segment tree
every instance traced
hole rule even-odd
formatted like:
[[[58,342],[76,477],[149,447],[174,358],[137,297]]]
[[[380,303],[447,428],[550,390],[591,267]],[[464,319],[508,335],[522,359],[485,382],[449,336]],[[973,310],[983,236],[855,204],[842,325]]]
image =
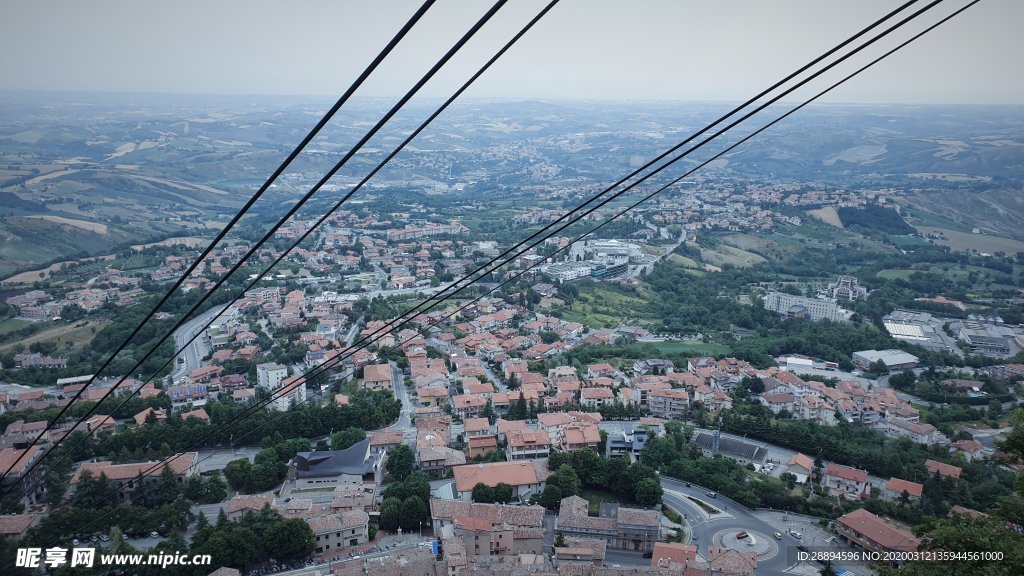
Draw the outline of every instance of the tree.
[[[493,425],[497,418],[497,416],[493,408],[490,398],[487,398],[485,406],[481,413],[481,417],[487,418],[489,423],[489,424]]]
[[[663,490],[660,484],[657,480],[650,478],[645,478],[636,484],[635,493],[634,498],[636,502],[642,506],[652,506],[659,503],[663,494]]]
[[[550,510],[557,510],[563,497],[561,490],[559,487],[549,482],[542,493],[539,500],[539,504]]]
[[[915,561],[905,563],[898,571],[894,569],[883,569],[882,575],[941,576],[952,574],[1024,575],[1024,535],[1008,530],[1004,521],[991,518],[973,518],[967,515],[956,514],[951,518],[942,518],[935,521],[924,537],[920,549],[932,551],[948,550],[961,551],[978,551],[1002,553],[1002,558],[996,562],[990,560],[954,559],[945,562]]]
[[[562,464],[559,468],[553,475],[548,478],[547,485],[554,485],[558,487],[563,498],[569,496],[578,495],[581,488],[580,480],[574,469],[569,464]]]
[[[332,450],[344,450],[366,439],[366,432],[360,428],[352,427],[348,427],[332,435],[331,440],[331,444]]]
[[[565,547],[565,539],[564,534],[560,531],[556,532],[556,536],[554,544],[555,547]]]
[[[309,525],[302,519],[290,518],[276,523],[272,525],[265,536],[265,542],[271,543],[273,556],[276,559],[288,561],[301,560],[311,555],[315,549],[314,534]]]
[[[783,472],[778,478],[785,483],[787,489],[792,490],[795,488],[797,477],[793,474],[789,472]]]
[[[480,481],[472,488],[472,500],[476,503],[491,503],[495,502],[493,489]]]
[[[400,511],[399,522],[402,528],[407,532],[418,529],[422,521],[429,517],[429,511],[424,501],[417,496],[409,496],[402,504]]]
[[[223,471],[225,478],[232,489],[241,492],[246,490],[248,485],[252,466],[248,459],[238,459],[230,462],[226,465]]]
[[[411,449],[406,444],[400,444],[390,449],[386,466],[387,472],[394,478],[400,481],[406,479],[412,472],[415,461],[415,457]]]
[[[381,506],[379,525],[381,529],[392,531],[396,530],[400,525],[402,501],[397,498],[392,497],[384,500]]]
[[[513,500],[513,487],[505,482],[500,482],[493,488],[492,493],[493,501],[497,503],[505,504]]]
[[[820,572],[819,571],[820,576],[836,576],[836,573],[830,561],[826,561]]]

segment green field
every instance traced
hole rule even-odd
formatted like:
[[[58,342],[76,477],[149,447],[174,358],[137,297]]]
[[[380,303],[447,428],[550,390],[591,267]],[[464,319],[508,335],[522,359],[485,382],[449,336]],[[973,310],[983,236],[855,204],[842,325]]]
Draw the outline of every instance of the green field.
[[[0,322],[0,339],[13,332],[31,325],[33,324],[27,321],[12,319],[14,318],[8,318]]]
[[[905,280],[909,279],[910,275],[918,270],[896,269],[886,269],[878,272],[876,276],[887,279],[900,279]]]
[[[704,356],[715,356],[728,353],[730,350],[728,346],[712,343],[682,342],[655,342],[657,343],[650,343],[662,353],[666,354],[683,353]]]
[[[568,310],[563,311],[562,316],[565,320],[578,322],[592,328],[613,327],[624,323],[629,319],[646,317],[648,313],[646,310],[647,302],[642,294],[636,296],[624,294],[603,287],[596,287],[581,292]]]

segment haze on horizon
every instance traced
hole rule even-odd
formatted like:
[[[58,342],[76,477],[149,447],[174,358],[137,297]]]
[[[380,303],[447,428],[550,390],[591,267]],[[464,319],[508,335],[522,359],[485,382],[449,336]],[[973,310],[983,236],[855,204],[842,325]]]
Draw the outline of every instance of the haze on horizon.
[[[21,2],[7,3],[0,24],[0,91],[139,92],[198,94],[331,95],[341,93],[419,5],[419,0],[384,0],[380,2],[340,2],[313,0],[297,4],[255,0],[148,2],[121,0]],[[659,100],[743,100],[899,5],[893,0],[866,0],[858,2],[804,0],[704,2],[696,0],[655,0],[639,3],[605,0],[564,0],[466,94],[470,97]],[[825,102],[878,103],[1024,104],[1024,75],[1019,74],[1019,62],[1024,61],[1024,39],[1017,28],[1024,19],[1024,3],[1014,0],[985,0],[833,93]],[[490,2],[440,0],[364,87],[359,96],[394,96],[403,92],[489,7]],[[421,94],[429,97],[446,96],[540,9],[546,0],[512,1]],[[930,23],[963,5],[966,0],[948,0],[923,19]],[[851,65],[833,70],[832,81],[855,68]],[[873,58],[898,40],[870,50]],[[928,24],[911,23],[915,32]]]

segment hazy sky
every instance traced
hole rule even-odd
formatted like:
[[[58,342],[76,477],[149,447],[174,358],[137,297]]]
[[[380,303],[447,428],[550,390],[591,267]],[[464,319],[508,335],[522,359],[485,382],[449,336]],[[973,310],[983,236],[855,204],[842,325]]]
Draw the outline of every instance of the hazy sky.
[[[336,95],[344,89],[420,4],[415,0],[277,0],[173,0],[154,2],[131,0],[6,0],[0,10],[0,89],[82,91]],[[739,100],[748,97],[899,4],[881,0],[564,0],[466,95],[484,97]],[[1024,103],[1024,34],[1024,0],[985,0],[835,93],[832,102]],[[400,95],[489,7],[489,1],[440,0],[360,94],[368,96]],[[512,0],[443,74],[427,87],[425,95],[446,96],[545,4],[539,0]],[[934,10],[945,15],[967,0],[947,0]]]

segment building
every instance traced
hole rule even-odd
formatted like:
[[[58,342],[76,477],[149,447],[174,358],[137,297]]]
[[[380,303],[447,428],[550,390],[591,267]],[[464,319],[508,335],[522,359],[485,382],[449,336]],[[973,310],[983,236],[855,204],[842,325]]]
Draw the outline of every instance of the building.
[[[370,440],[368,438],[344,450],[332,451],[299,452],[292,461],[294,472],[294,488],[303,488],[327,486],[343,484],[362,484],[370,482],[379,484],[382,479],[386,452],[375,454],[369,450]]]
[[[751,551],[743,551],[722,547],[709,547],[707,558],[709,566],[709,574],[713,576],[754,576],[757,565],[757,555]]]
[[[895,502],[900,500],[905,491],[911,500],[920,500],[923,490],[923,485],[894,477],[891,477],[882,490],[880,496],[885,500]]]
[[[286,411],[293,406],[304,403],[307,399],[306,382],[305,378],[301,375],[297,375],[282,380],[279,388],[274,391],[274,399],[267,405],[272,409],[278,411]]]
[[[808,456],[801,453],[796,453],[790,459],[787,464],[787,471],[797,477],[797,483],[802,484],[806,483],[813,473],[814,467],[814,460]]]
[[[306,523],[312,528],[317,553],[357,546],[366,543],[368,539],[369,516],[366,512],[358,510],[309,517],[305,518]]]
[[[254,495],[242,495],[240,494],[230,498],[226,512],[228,519],[233,521],[237,521],[248,511],[257,512],[261,510],[266,506],[272,506],[274,502],[274,498],[273,494]]]
[[[829,463],[824,471],[823,484],[829,489],[830,495],[850,500],[866,499],[869,494],[868,475],[867,471],[841,465]]]
[[[931,459],[925,460],[925,466],[930,476],[938,475],[943,478],[947,478],[960,479],[963,469],[957,466],[940,462]]]
[[[420,470],[424,472],[432,472],[445,473],[453,467],[466,464],[466,453],[446,446],[425,446],[417,451]]]
[[[593,566],[603,566],[606,550],[606,543],[602,540],[588,539],[566,538],[564,542],[565,546],[554,546],[553,565],[557,567],[567,564],[579,564]]]
[[[0,487],[6,494],[9,490],[11,495],[16,497],[23,505],[28,506],[39,503],[44,495],[45,489],[42,478],[45,467],[36,465],[44,456],[46,452],[42,446],[37,445],[27,449],[10,447],[0,449],[0,470],[7,472],[0,480]]]
[[[10,514],[8,515],[0,515],[0,538],[16,541],[23,539],[29,529],[41,518],[41,515],[27,514]]]
[[[550,439],[546,431],[529,430],[523,431],[522,430],[507,433],[507,442],[506,455],[508,460],[517,460],[543,458],[547,458],[550,453],[551,445]]]
[[[837,279],[835,283],[830,284],[826,292],[833,301],[839,301],[850,302],[862,299],[866,299],[868,295],[868,290],[864,287],[860,286],[856,277],[848,275],[840,275]]]
[[[916,551],[920,545],[921,541],[909,531],[898,528],[887,523],[877,516],[862,508],[846,514],[835,521],[836,531],[839,538],[856,547],[873,552]]]
[[[505,483],[511,485],[513,489],[513,497],[523,502],[528,501],[530,497],[543,491],[546,480],[550,473],[547,468],[547,460],[531,460],[477,464],[469,464],[462,466],[458,466],[453,469],[455,480],[457,497],[462,500],[472,500],[472,488],[478,483],[482,483],[490,487],[495,487],[500,483]]]
[[[622,507],[617,504],[602,502],[598,517],[589,516],[588,511],[589,504],[586,500],[577,496],[571,496],[561,500],[558,517],[556,521],[555,530],[561,532],[568,537],[604,540],[608,548],[625,550],[652,551],[659,536],[659,513],[655,511]]]
[[[257,365],[257,387],[272,393],[279,388],[281,383],[288,375],[288,369],[284,366],[274,363],[266,363]]]
[[[764,447],[739,438],[723,435],[719,439],[716,446],[715,434],[698,430],[691,439],[690,444],[699,448],[705,456],[710,457],[717,453],[730,458],[744,465],[750,463],[757,465],[763,464],[768,453]]]
[[[765,296],[763,302],[764,308],[775,312],[785,317],[806,319],[816,321],[825,319],[835,321],[847,321],[852,314],[850,311],[843,309],[833,301],[806,297],[777,292],[768,292]]]
[[[913,422],[909,422],[899,418],[893,418],[891,417],[877,424],[889,438],[897,438],[906,437],[917,443],[928,445],[935,444],[948,445],[951,441],[933,425],[925,423]]]
[[[690,401],[689,393],[685,390],[679,389],[656,389],[648,391],[648,406],[650,415],[666,419],[682,419],[684,415],[688,412]]]
[[[605,449],[605,458],[638,457],[650,438],[657,435],[656,431],[652,431],[651,426],[641,424],[636,426],[631,422],[621,422],[619,430],[611,430],[607,432],[607,439]]]
[[[441,538],[461,537],[466,544],[467,552],[475,556],[485,551],[501,554],[543,554],[544,525],[544,508],[539,506],[521,506],[475,503],[456,500],[431,499],[430,506],[434,535]],[[510,527],[511,541],[507,538]]]
[[[697,546],[693,544],[681,543],[657,542],[654,547],[651,559],[651,566],[656,567],[660,565],[664,559],[673,563],[682,564],[696,560],[697,556]]]
[[[119,504],[130,502],[135,492],[153,482],[158,481],[165,468],[169,469],[175,476],[179,484],[183,484],[187,479],[198,473],[197,452],[187,452],[179,455],[165,463],[155,461],[138,463],[114,464],[108,461],[83,463],[71,478],[68,494],[69,498],[73,495],[84,473],[88,472],[95,478],[104,475],[111,481],[117,484],[117,495]]]
[[[371,390],[393,390],[392,371],[389,364],[371,364],[364,367],[364,375],[362,383],[363,388]]]
[[[866,371],[871,369],[871,365],[880,360],[885,364],[888,370],[904,370],[913,368],[917,366],[919,361],[918,357],[901,350],[890,349],[881,351],[875,350],[865,350],[852,353],[852,361],[861,369]]]

